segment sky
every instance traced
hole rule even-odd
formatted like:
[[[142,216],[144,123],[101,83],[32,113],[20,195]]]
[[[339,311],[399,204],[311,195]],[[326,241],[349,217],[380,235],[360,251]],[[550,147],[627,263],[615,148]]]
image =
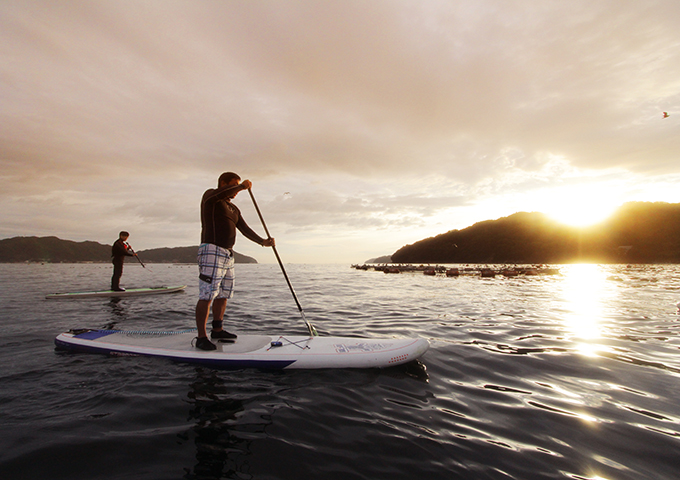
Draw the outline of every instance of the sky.
[[[200,198],[205,190],[216,187],[219,174],[230,170],[253,182],[252,191],[284,263],[360,263],[428,237],[523,211],[541,211],[570,224],[594,223],[628,200],[680,203],[680,3],[676,0],[350,0],[286,1],[170,0],[60,1],[2,0],[0,8],[0,238],[35,235],[112,244],[121,229],[131,232],[129,242],[136,250],[197,245],[200,241]],[[273,253],[240,236],[234,249],[263,263],[276,263]],[[248,224],[265,237],[264,231],[246,191],[234,198]]]

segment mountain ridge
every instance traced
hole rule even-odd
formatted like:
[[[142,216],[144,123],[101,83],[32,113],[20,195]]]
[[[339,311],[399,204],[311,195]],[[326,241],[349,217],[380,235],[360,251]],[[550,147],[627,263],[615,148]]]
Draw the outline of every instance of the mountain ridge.
[[[111,263],[111,245],[106,245],[91,241],[78,242],[61,239],[55,236],[41,237],[34,236],[24,237],[19,236],[0,240],[0,263],[19,263],[34,262],[57,263]],[[169,248],[165,247],[138,251],[139,257],[144,263],[197,263],[197,254],[198,246]],[[235,263],[258,263],[256,259],[234,251]]]

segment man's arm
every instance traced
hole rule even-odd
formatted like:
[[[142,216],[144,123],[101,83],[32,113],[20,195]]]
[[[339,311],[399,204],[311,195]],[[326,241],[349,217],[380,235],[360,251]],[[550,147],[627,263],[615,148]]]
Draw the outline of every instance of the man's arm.
[[[245,221],[242,216],[239,216],[239,220],[236,226],[241,233],[247,238],[254,242],[266,247],[275,247],[275,238],[269,238],[265,239],[261,237],[249,227]]]
[[[263,245],[267,240],[261,237],[254,231],[248,226],[243,217],[239,215],[239,219],[236,225],[237,229],[247,238],[256,243]]]
[[[232,198],[241,191],[249,188],[245,185],[251,185],[250,181],[245,181],[238,185],[230,186],[226,186],[215,189],[211,191],[210,190],[204,194],[203,201],[206,204],[215,203],[226,198]]]

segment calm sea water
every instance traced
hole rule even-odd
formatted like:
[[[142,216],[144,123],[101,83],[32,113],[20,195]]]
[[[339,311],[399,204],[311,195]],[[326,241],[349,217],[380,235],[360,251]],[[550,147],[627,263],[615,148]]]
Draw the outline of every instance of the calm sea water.
[[[122,284],[128,287],[188,284],[187,292],[117,300],[44,300],[46,293],[107,288],[111,272],[110,265],[0,265],[0,479],[317,479],[680,479],[680,350],[680,266],[560,266],[560,275],[509,278],[431,277],[416,273],[395,275],[351,269],[349,265],[289,265],[287,269],[307,316],[323,335],[362,336],[418,336],[428,338],[432,346],[420,362],[384,370],[261,371],[252,369],[219,371],[152,358],[117,358],[55,351],[54,336],[68,328],[181,329],[192,327],[197,290],[197,268],[189,265],[127,265]],[[277,265],[237,265],[237,293],[228,308],[227,328],[243,333],[305,333],[305,326]]]

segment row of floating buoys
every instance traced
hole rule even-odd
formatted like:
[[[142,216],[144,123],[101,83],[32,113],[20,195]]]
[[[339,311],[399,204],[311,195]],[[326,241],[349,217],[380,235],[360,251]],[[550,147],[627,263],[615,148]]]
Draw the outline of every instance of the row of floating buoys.
[[[404,264],[394,265],[383,264],[379,265],[364,265],[352,265],[352,268],[360,270],[367,270],[372,269],[376,271],[382,271],[387,274],[395,274],[407,272],[421,272],[425,275],[431,276],[435,276],[439,274],[444,274],[448,277],[456,277],[466,275],[478,275],[484,278],[492,278],[497,275],[501,275],[505,277],[516,277],[521,275],[528,276],[533,276],[541,274],[546,275],[552,275],[560,273],[558,269],[538,266],[533,266],[521,267],[519,266],[496,269],[486,266],[482,267],[455,267],[447,268],[443,266],[421,265]]]
[[[480,272],[482,278],[491,278],[495,277],[496,274],[495,271],[489,268],[482,268]]]

